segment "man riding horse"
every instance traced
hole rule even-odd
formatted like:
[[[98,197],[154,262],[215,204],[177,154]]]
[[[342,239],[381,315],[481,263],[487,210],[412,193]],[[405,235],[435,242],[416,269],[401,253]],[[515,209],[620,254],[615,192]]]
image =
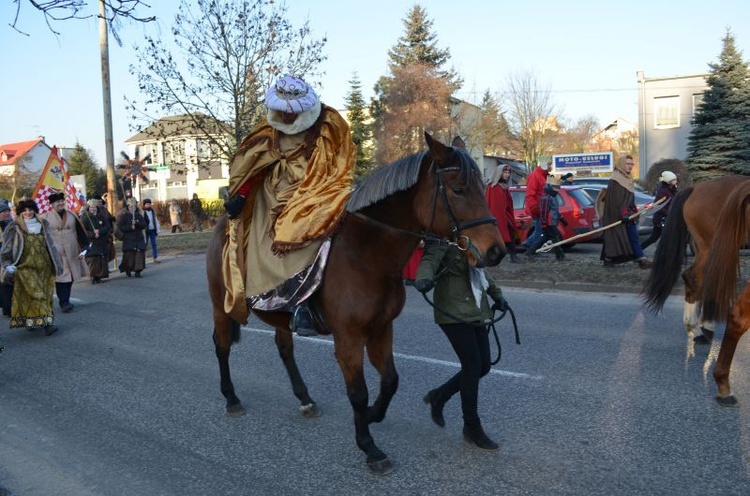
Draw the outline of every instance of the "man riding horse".
[[[230,171],[229,198],[224,205],[230,220],[228,238],[222,257],[222,268],[226,283],[225,310],[238,322],[246,324],[249,308],[265,311],[292,311],[313,294],[320,284],[330,245],[330,236],[340,220],[349,197],[356,152],[348,124],[336,110],[321,103],[312,88],[301,79],[287,75],[280,79],[266,91],[267,117],[260,122],[242,142],[232,162]]]

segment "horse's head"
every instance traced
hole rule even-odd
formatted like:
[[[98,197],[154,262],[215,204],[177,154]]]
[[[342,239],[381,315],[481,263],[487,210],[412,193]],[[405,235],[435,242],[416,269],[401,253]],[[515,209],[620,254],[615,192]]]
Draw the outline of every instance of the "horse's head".
[[[420,183],[424,185],[416,194],[417,215],[422,225],[435,234],[453,240],[466,253],[469,263],[478,267],[497,265],[506,253],[506,249],[497,227],[495,219],[490,212],[485,199],[484,186],[479,168],[463,146],[463,142],[454,140],[454,147],[447,146],[425,133],[429,150],[426,159],[431,162],[423,173],[427,176]]]

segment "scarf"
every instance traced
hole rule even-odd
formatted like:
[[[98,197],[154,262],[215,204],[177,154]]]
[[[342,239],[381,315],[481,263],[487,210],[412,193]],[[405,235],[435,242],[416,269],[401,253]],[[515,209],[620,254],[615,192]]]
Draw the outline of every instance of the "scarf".
[[[484,269],[478,269],[474,267],[469,267],[469,272],[471,287],[477,308],[481,309],[483,296],[484,292],[488,289],[489,285]]]

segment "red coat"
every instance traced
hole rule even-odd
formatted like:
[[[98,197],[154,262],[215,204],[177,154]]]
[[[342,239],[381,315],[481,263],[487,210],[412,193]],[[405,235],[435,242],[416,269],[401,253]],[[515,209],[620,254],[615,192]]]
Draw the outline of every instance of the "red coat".
[[[526,187],[525,208],[525,212],[532,217],[540,217],[539,202],[544,190],[547,180],[548,172],[540,167],[538,167],[529,174]]]
[[[490,212],[497,221],[497,225],[504,243],[509,243],[511,240],[511,231],[515,231],[515,223],[513,202],[511,194],[508,188],[505,188],[499,185],[488,185],[485,191],[485,196]]]
[[[403,279],[410,281],[414,281],[416,277],[416,273],[424,251],[424,247],[420,245],[416,248],[403,270]]]

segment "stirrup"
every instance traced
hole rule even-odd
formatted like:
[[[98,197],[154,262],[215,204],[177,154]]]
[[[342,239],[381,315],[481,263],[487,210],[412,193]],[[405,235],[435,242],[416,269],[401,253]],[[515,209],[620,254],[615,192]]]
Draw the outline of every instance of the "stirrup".
[[[303,304],[296,307],[291,320],[291,328],[292,332],[305,337],[315,336],[318,334],[315,328],[309,311],[306,305]]]

